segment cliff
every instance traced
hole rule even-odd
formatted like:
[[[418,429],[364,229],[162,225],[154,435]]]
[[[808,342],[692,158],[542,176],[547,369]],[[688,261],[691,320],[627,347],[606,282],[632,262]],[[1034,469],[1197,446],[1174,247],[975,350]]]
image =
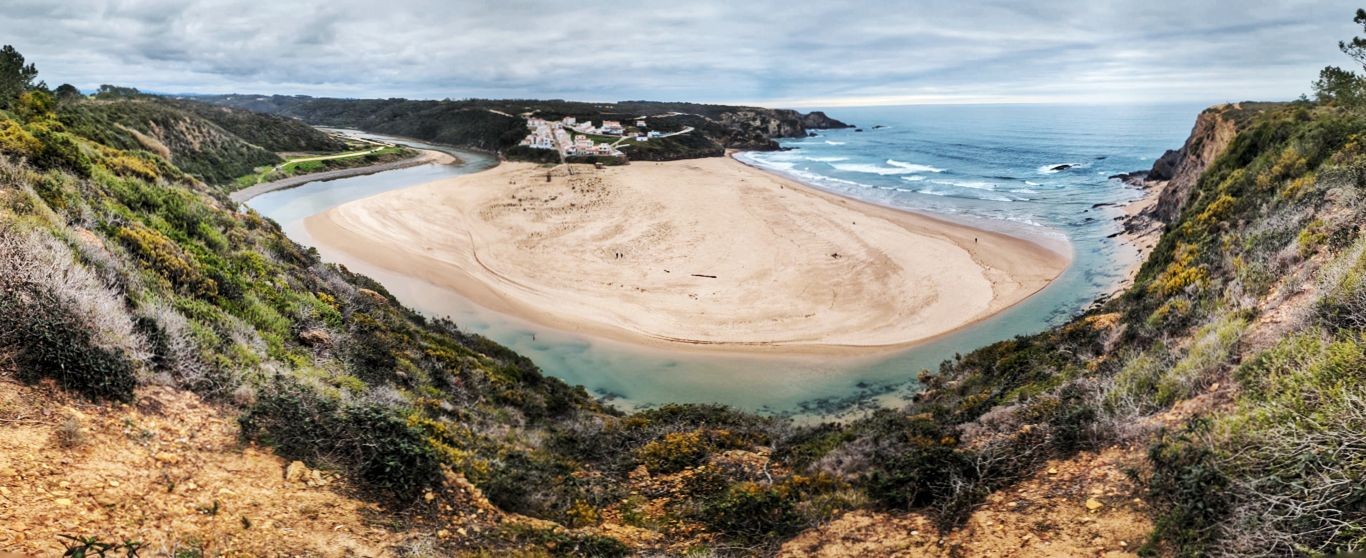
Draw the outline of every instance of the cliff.
[[[1161,222],[1171,222],[1184,208],[1196,183],[1205,170],[1230,144],[1237,132],[1234,121],[1224,116],[1226,111],[1242,109],[1235,105],[1224,105],[1208,109],[1200,113],[1188,138],[1179,150],[1169,150],[1155,162],[1147,177],[1151,187],[1161,188],[1159,199],[1152,209],[1152,215]]]

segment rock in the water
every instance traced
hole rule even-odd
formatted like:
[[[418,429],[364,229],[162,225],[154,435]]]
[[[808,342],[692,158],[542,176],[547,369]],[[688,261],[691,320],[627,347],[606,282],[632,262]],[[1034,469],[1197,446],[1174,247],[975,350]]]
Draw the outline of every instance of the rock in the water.
[[[1067,170],[1073,168],[1073,165],[1067,164],[1062,164],[1051,167],[1049,170],[1054,171],[1062,171]]]

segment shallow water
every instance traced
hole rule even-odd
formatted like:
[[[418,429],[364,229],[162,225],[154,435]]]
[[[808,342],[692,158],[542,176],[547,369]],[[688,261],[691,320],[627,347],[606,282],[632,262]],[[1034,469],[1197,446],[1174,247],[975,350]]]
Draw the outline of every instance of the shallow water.
[[[1074,315],[1122,278],[1133,252],[1105,237],[1119,230],[1114,205],[1137,198],[1140,192],[1106,177],[1150,166],[1163,150],[1181,145],[1201,106],[1166,105],[1123,107],[983,106],[887,107],[828,110],[830,116],[862,125],[865,131],[841,130],[784,142],[791,151],[744,154],[745,161],[793,176],[819,188],[881,204],[946,216],[985,227],[1071,246],[1075,262],[1058,280],[1037,295],[981,323],[908,350],[867,358],[741,356],[655,350],[552,330],[480,308],[455,293],[426,282],[370,266],[336,251],[320,248],[323,257],[380,280],[402,302],[431,316],[449,316],[465,330],[481,333],[533,359],[544,371],[630,408],[672,402],[715,402],[758,411],[816,416],[829,412],[849,412],[857,402],[885,404],[912,392],[917,371],[994,341],[1040,330]],[[467,162],[457,166],[429,165],[306,185],[257,197],[247,204],[280,223],[291,239],[314,246],[301,225],[302,219],[350,200],[489,168],[494,162],[487,156],[447,148]],[[1054,171],[1062,163],[1073,168]]]

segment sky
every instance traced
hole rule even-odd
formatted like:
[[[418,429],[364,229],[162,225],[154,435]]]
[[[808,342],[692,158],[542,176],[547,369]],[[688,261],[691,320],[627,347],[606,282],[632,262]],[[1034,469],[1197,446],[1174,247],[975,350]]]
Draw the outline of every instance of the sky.
[[[88,90],[107,83],[166,93],[270,93],[346,97],[465,98],[560,98],[596,102],[634,99],[737,103],[796,108],[929,103],[1096,103],[1287,100],[1303,94],[1324,65],[1349,66],[1351,61],[1337,50],[1337,41],[1365,32],[1351,21],[1355,6],[1341,1],[1190,0],[882,1],[857,2],[732,0],[497,2],[405,0],[364,1],[0,0],[0,43],[11,43],[35,65],[50,86],[66,82]]]

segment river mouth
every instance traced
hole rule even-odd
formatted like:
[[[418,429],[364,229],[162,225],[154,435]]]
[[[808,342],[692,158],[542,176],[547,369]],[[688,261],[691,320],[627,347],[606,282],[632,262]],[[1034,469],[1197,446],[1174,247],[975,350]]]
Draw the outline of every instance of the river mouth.
[[[916,377],[921,370],[937,370],[941,362],[990,343],[1039,330],[1064,320],[1079,310],[1078,291],[1092,291],[1099,280],[1090,273],[1094,265],[1070,266],[1060,278],[1035,295],[975,324],[906,349],[859,356],[806,356],[747,354],[717,354],[663,350],[551,329],[480,307],[458,293],[412,276],[384,269],[313,241],[302,220],[353,200],[491,168],[498,163],[489,155],[441,147],[464,161],[458,165],[428,165],[303,185],[292,189],[266,193],[246,203],[280,224],[291,240],[317,248],[324,261],[338,263],[380,282],[402,303],[430,317],[448,317],[463,330],[483,335],[531,359],[547,374],[584,387],[591,394],[627,411],[670,403],[714,403],[762,413],[795,417],[804,422],[847,419],[873,408],[903,404],[918,391]],[[1105,243],[1108,251],[1091,250],[1078,256],[1112,263],[1123,258],[1118,248]],[[390,141],[426,148],[437,147],[405,139],[384,137]]]

